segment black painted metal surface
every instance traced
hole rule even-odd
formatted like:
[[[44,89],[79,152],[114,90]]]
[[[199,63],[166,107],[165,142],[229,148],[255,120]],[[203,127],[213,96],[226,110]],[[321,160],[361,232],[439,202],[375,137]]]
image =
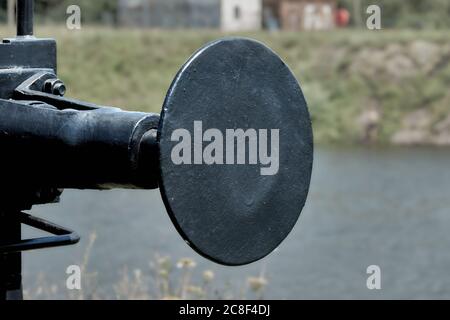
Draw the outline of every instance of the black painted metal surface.
[[[29,36],[33,35],[33,24],[34,16],[33,18],[34,4],[34,0],[17,0],[17,36]]]
[[[75,244],[79,239],[78,235],[70,230],[20,212],[29,209],[34,205],[58,202],[63,188],[100,189],[121,187],[150,189],[157,188],[157,162],[156,131],[159,121],[159,115],[135,112],[126,112],[117,108],[105,107],[73,99],[63,98],[66,90],[64,83],[56,77],[56,42],[52,39],[40,39],[33,37],[33,0],[17,0],[17,37],[3,40],[0,44],[0,145],[2,149],[0,160],[2,175],[0,190],[0,300],[22,299],[21,251]],[[55,234],[51,237],[21,240],[21,223]]]
[[[25,251],[70,245],[78,243],[80,239],[77,233],[69,229],[60,226],[46,220],[29,215],[21,212],[18,212],[11,215],[10,218],[15,220],[15,224],[22,224],[53,234],[51,237],[44,237],[24,240],[18,239],[4,239],[7,240],[0,243],[0,255],[6,253],[10,254]]]
[[[206,46],[188,60],[176,77],[167,95],[161,115],[124,111],[64,97],[66,87],[56,74],[56,42],[52,39],[33,38],[33,0],[18,0],[18,37],[4,40],[0,45],[0,144],[3,153],[0,162],[3,173],[0,188],[0,299],[21,299],[21,251],[73,244],[80,238],[72,231],[22,213],[34,205],[57,202],[64,188],[89,189],[132,188],[151,189],[159,187],[169,215],[182,236],[197,252],[216,262],[227,265],[243,265],[260,259],[274,250],[292,230],[306,201],[311,175],[313,156],[312,130],[306,103],[299,85],[289,69],[275,53],[262,44],[251,39],[233,38],[219,40]],[[56,237],[21,240],[21,222],[51,233]]]
[[[26,101],[8,101],[0,99],[0,143],[6,152],[0,159],[0,167],[9,168],[9,174],[3,177],[2,181],[7,188],[23,186],[58,188],[89,189],[133,188],[150,189],[157,188],[157,166],[150,167],[151,162],[145,163],[140,160],[141,144],[144,134],[157,127],[160,116],[136,112],[126,112],[113,108],[100,108],[88,111],[82,111],[71,109],[59,110],[49,104]],[[0,193],[4,206],[10,199],[3,199],[4,193]],[[19,210],[28,209],[19,207]]]
[[[7,300],[19,300],[23,299],[22,288],[22,256],[20,252],[14,252],[12,253],[0,253],[0,301]],[[0,244],[11,242],[21,241],[21,222],[16,219],[15,212],[5,212],[0,209]]]
[[[219,263],[229,265],[243,265],[262,258],[277,248],[294,226],[305,203],[310,182],[313,157],[313,143],[310,119],[304,97],[296,80],[288,68],[277,55],[261,43],[252,40],[235,38],[219,40],[208,45],[196,53],[184,66],[172,84],[163,107],[159,130],[160,164],[160,183],[161,193],[171,218],[182,236],[195,250],[204,256]],[[272,175],[261,175],[261,164],[250,164],[248,146],[245,152],[248,164],[175,164],[171,153],[182,139],[172,139],[176,129],[185,129],[194,137],[194,122],[202,121],[202,130],[214,128],[226,135],[226,129],[255,129],[258,133],[265,129],[269,132],[273,129],[279,129],[279,171]],[[197,148],[205,148],[210,142],[191,142],[192,152]],[[260,138],[258,151],[263,145]]]

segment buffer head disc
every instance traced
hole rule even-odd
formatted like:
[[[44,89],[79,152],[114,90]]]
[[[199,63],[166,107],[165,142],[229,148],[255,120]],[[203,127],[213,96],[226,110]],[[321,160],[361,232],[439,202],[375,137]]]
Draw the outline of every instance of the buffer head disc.
[[[158,133],[160,153],[160,187],[162,196],[169,214],[178,231],[189,245],[202,255],[218,263],[226,265],[243,265],[259,260],[277,248],[293,228],[306,201],[311,176],[313,157],[313,142],[311,124],[306,102],[298,83],[284,62],[272,51],[264,45],[254,40],[239,38],[227,38],[209,44],[194,54],[182,68],[173,82],[164,103]]]

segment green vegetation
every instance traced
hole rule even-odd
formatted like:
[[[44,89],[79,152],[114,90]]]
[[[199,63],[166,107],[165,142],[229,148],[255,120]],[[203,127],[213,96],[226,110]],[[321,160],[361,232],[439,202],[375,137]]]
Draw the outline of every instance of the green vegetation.
[[[426,29],[450,28],[450,2],[447,0],[361,0],[338,0],[339,5],[348,9],[351,14],[351,24],[354,26],[360,26],[364,23],[366,15],[365,9],[371,5],[376,5],[380,6],[382,13],[383,26],[386,28],[403,28]]]
[[[338,0],[339,5],[348,9],[351,14],[351,26],[361,27],[366,17],[365,9],[370,5],[375,4],[381,6],[384,27],[391,28],[406,28],[425,29],[446,28],[450,28],[450,2],[446,0]],[[40,23],[55,22],[64,22],[66,9],[70,5],[77,5],[81,7],[83,14],[83,23],[114,24],[116,20],[117,6],[118,0],[35,0],[36,6],[37,19]],[[6,0],[0,3],[0,21],[6,21]]]
[[[450,130],[450,33],[441,31],[348,31],[297,33],[261,33],[242,34],[265,42],[283,57],[301,83],[312,113],[315,137],[318,142],[331,142],[350,143],[362,141],[381,143],[391,142],[408,143],[408,133],[423,137],[410,143],[423,143],[444,144]],[[37,28],[37,35],[57,37],[59,49],[59,74],[69,87],[68,95],[101,104],[118,106],[136,110],[159,112],[169,85],[183,62],[198,48],[207,42],[225,35],[212,31],[165,31],[86,28],[79,32],[56,28]],[[428,121],[419,121],[424,115]],[[419,111],[418,117],[413,117]]]
[[[57,22],[60,23],[64,22],[67,17],[66,11],[69,5],[79,5],[82,11],[82,17],[83,23],[114,24],[117,10],[117,0],[94,0],[96,1],[88,0],[35,0],[35,18],[38,23],[53,23]],[[7,18],[6,9],[7,11],[7,0],[0,1],[0,22],[6,22]]]

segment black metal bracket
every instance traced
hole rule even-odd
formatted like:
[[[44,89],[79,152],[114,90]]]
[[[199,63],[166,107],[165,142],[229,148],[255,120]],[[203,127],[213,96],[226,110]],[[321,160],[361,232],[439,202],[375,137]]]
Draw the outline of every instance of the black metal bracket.
[[[16,218],[18,222],[49,233],[54,235],[54,236],[29,239],[11,243],[4,243],[0,244],[0,253],[12,253],[46,248],[57,247],[76,244],[80,239],[79,235],[75,232],[69,229],[60,226],[43,219],[21,212],[16,214]]]
[[[97,110],[101,108],[106,108],[103,106],[101,107],[95,104],[74,99],[64,98],[62,96],[43,91],[45,84],[53,80],[57,80],[56,75],[50,72],[44,71],[40,71],[33,75],[18,86],[15,90],[13,97],[18,100],[27,100],[32,101],[34,100],[44,102],[60,110],[72,109],[82,111],[88,111]],[[108,107],[111,110],[119,110],[118,108]]]

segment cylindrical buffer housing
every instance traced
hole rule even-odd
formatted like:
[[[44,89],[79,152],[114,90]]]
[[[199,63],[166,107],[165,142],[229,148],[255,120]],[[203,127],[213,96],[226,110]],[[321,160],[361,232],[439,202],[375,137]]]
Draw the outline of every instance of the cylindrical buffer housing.
[[[0,167],[2,171],[2,180],[3,185],[85,189],[133,188],[148,189],[157,188],[157,150],[148,150],[156,147],[156,135],[148,134],[158,127],[159,115],[136,112],[127,112],[114,108],[101,108],[89,111],[59,110],[49,105],[1,100],[0,106],[0,144],[2,152],[0,159]]]

